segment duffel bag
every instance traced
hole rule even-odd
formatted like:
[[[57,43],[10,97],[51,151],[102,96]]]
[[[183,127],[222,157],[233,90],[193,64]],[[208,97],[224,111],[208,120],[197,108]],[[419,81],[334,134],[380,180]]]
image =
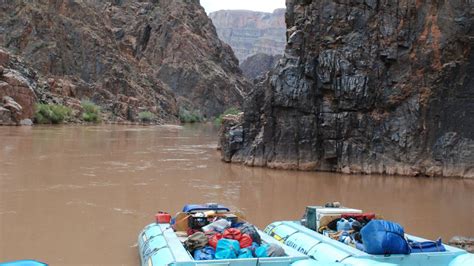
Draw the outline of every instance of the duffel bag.
[[[209,241],[207,236],[202,232],[197,232],[187,238],[184,243],[185,246],[191,253],[195,251],[194,250],[198,249],[203,248],[207,245]]]
[[[384,255],[395,254],[410,254],[410,248],[404,235],[404,230],[402,226],[396,223],[388,221],[382,220],[372,220],[365,226],[361,230],[361,235],[364,246],[365,251],[370,254]]]
[[[245,223],[238,227],[238,228],[242,234],[247,234],[252,238],[253,242],[255,242],[260,245],[261,243],[261,238],[257,230],[252,224],[248,223]]]

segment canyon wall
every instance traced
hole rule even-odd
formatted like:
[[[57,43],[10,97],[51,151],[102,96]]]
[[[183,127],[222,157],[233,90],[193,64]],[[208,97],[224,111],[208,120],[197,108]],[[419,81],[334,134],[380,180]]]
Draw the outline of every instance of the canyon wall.
[[[244,105],[244,117],[225,121],[221,141],[223,160],[244,163],[248,165],[287,169],[334,171],[346,173],[374,173],[419,176],[447,176],[474,177],[474,7],[472,1],[454,0],[421,1],[413,0],[369,0],[351,1],[329,0],[314,1],[302,0],[287,0],[287,42],[284,56],[277,68],[251,92]]]
[[[273,55],[282,55],[285,45],[285,36],[286,28],[284,19],[285,9],[277,9],[272,13],[260,12],[244,10],[223,10],[210,13],[209,16],[212,20],[217,30],[219,38],[231,46],[240,63],[241,63],[250,56],[255,54],[262,53]]]
[[[199,109],[206,117],[216,116],[231,106],[240,106],[248,86],[238,67],[238,62],[229,46],[218,39],[214,26],[197,0],[160,0],[138,1],[125,0],[95,1],[64,0],[34,1],[3,1],[0,7],[0,45],[13,55],[21,57],[27,65],[33,68],[50,83],[46,88],[60,100],[66,97],[91,100],[101,106],[109,115],[109,120],[135,120],[140,111],[150,111],[163,121],[176,121],[179,106]],[[54,89],[56,83],[70,83],[73,89]]]
[[[261,76],[266,74],[268,72],[273,69],[282,57],[282,55],[271,55],[262,53],[258,53],[249,57],[242,62],[241,61],[240,67],[245,77],[250,80],[254,80]]]

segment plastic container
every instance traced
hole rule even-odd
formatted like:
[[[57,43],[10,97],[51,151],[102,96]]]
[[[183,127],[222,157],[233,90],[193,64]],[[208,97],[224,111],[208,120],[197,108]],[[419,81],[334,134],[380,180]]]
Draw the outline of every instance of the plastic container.
[[[155,217],[156,223],[170,223],[171,219],[171,215],[169,213],[160,211],[159,212],[155,214]]]
[[[351,218],[350,219],[346,219],[342,218],[337,223],[337,231],[347,231],[352,230],[352,225],[355,220]]]
[[[306,226],[311,229],[317,231],[320,227],[320,222],[323,217],[332,216],[331,219],[341,217],[342,214],[358,214],[362,213],[362,210],[342,207],[338,208],[326,208],[322,206],[308,206],[305,213],[306,219]]]

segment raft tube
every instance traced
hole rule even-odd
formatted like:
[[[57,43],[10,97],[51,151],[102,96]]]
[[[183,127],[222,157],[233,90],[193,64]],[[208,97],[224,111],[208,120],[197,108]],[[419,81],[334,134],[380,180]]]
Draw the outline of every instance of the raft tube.
[[[142,266],[157,266],[172,265],[181,266],[204,265],[209,265],[213,264],[217,265],[236,266],[255,266],[263,264],[271,266],[285,266],[292,265],[295,261],[306,260],[311,261],[308,256],[301,253],[277,241],[273,238],[265,234],[261,231],[258,231],[262,240],[267,243],[272,243],[280,245],[288,256],[282,257],[253,258],[243,259],[212,260],[200,261],[196,261],[184,247],[180,240],[169,224],[160,224],[154,223],[145,227],[140,233],[138,237],[138,247]],[[308,265],[305,266],[317,266],[314,264]],[[318,266],[324,265],[320,263]]]
[[[295,263],[294,266],[338,265],[359,266],[415,266],[432,266],[436,265],[455,266],[470,266],[474,265],[474,254],[468,253],[464,250],[445,245],[446,252],[418,253],[414,253],[407,255],[372,255],[359,250],[345,244],[322,235],[303,226],[300,222],[289,221],[273,222],[265,228],[264,232],[280,242],[308,256],[315,261],[314,263],[307,261],[300,261],[301,265]],[[411,239],[421,242],[428,240],[413,236],[407,236]]]
[[[47,264],[34,260],[16,260],[18,261],[4,262],[0,262],[0,266],[47,266]]]

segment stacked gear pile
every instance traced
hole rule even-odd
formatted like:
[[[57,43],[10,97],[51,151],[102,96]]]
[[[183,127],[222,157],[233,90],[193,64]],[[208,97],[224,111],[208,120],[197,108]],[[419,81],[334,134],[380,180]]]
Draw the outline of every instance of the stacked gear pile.
[[[183,242],[186,248],[193,256],[195,260],[210,260],[246,258],[276,257],[285,256],[284,250],[279,245],[262,243],[260,236],[253,225],[246,223],[242,224],[235,224],[239,227],[229,227],[222,232],[211,230],[194,232]],[[219,220],[213,223],[221,221]]]
[[[286,256],[285,252],[281,246],[274,244],[269,244],[262,241],[259,233],[254,226],[226,210],[220,211],[208,211],[190,212],[185,216],[178,214],[171,223],[174,229],[178,235],[186,235],[187,237],[183,240],[183,244],[190,254],[192,254],[195,260],[210,260],[233,259],[249,258],[278,257]],[[187,220],[187,222],[182,221]]]
[[[336,211],[331,211],[332,215],[324,218],[322,214],[318,216],[318,232],[328,237],[339,241],[370,254],[378,255],[401,254],[406,254],[424,252],[442,252],[446,250],[442,244],[440,238],[436,241],[416,242],[405,237],[404,227],[394,222],[383,220],[378,217],[373,213],[339,213]],[[345,210],[338,204],[331,203],[321,207],[326,213],[328,208]],[[304,218],[311,220],[307,212]]]

